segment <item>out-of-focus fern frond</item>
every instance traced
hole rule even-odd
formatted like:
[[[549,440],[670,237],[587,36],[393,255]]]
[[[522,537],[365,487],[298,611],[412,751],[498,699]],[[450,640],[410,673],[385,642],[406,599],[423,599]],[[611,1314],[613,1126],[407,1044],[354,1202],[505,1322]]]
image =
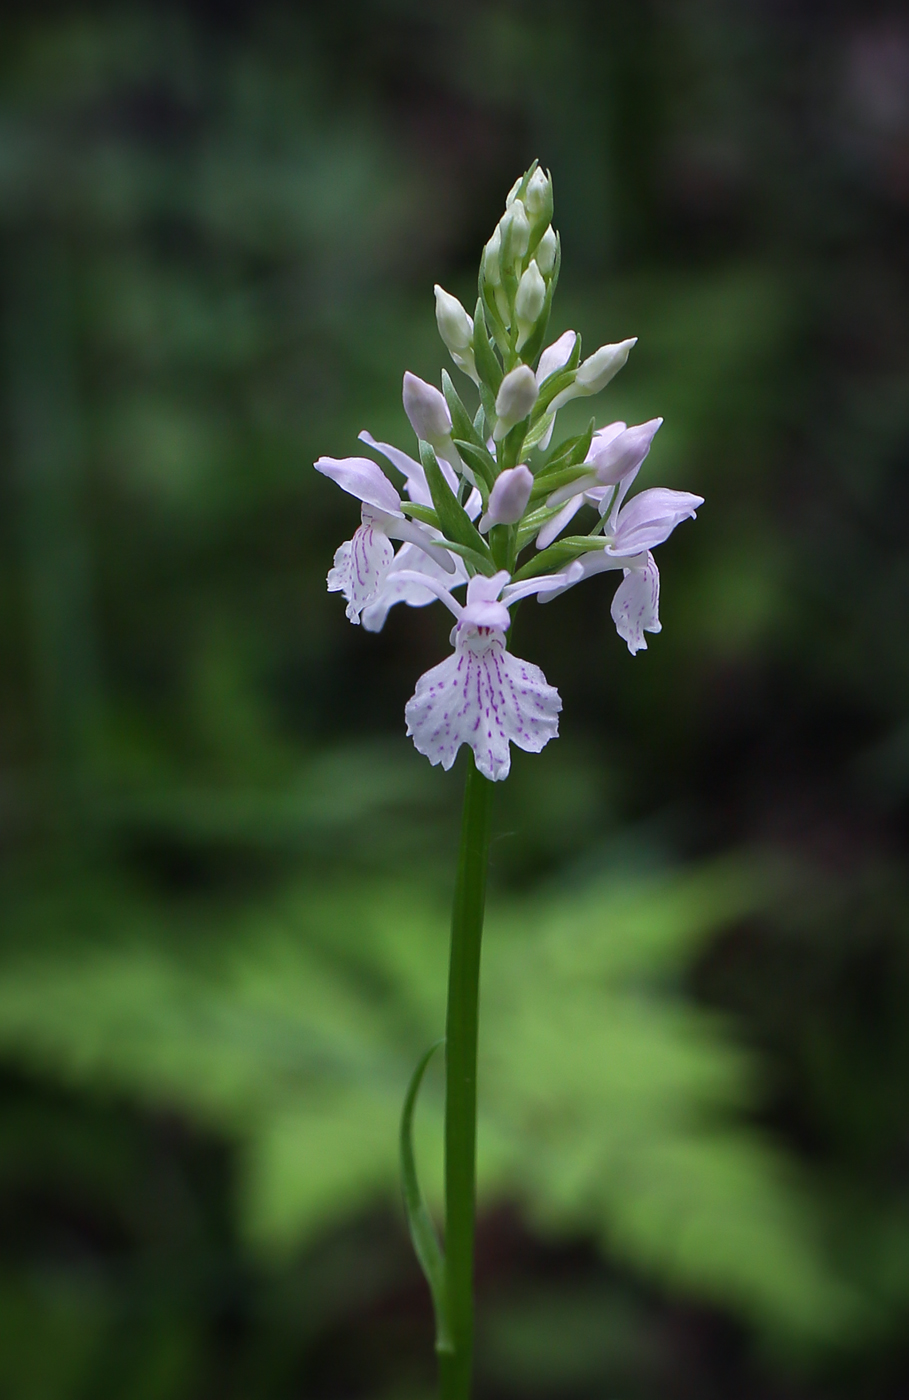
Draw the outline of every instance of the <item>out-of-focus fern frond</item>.
[[[725,863],[680,876],[594,884],[578,893],[537,899],[532,908],[503,905],[490,916],[484,977],[481,1154],[481,1191],[486,1201],[516,1196],[543,1229],[596,1234],[606,1246],[666,1282],[733,1305],[764,1323],[809,1335],[842,1325],[846,1304],[810,1237],[804,1200],[784,1156],[743,1117],[755,1094],[755,1064],[721,1021],[684,1001],[674,987],[685,960],[709,935],[760,905],[772,881],[744,863]],[[130,936],[128,907],[118,908],[126,933],[104,932],[69,955],[9,955],[0,983],[0,1043],[5,1053],[51,1073],[172,1104],[231,1135],[244,1163],[241,1209],[249,1234],[263,1246],[289,1246],[396,1188],[396,1123],[415,1051],[440,1031],[446,954],[445,912],[406,886],[355,884],[347,892],[305,884],[263,913],[236,918],[219,944]],[[439,1199],[439,1098],[429,1083],[418,1146],[429,1199]],[[106,918],[116,923],[118,903],[108,901]]]

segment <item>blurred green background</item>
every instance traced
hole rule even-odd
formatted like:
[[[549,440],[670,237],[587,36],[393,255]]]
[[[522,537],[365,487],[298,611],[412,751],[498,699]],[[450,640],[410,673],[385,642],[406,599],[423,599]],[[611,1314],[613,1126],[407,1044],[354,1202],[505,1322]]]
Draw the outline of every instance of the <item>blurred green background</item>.
[[[661,549],[664,632],[633,660],[613,632],[608,578],[519,614],[516,650],[541,664],[564,698],[562,736],[537,759],[518,754],[497,808],[483,1003],[478,1395],[493,1398],[899,1397],[909,1390],[909,545],[909,21],[902,5],[763,0],[338,0],[330,5],[10,3],[0,19],[0,463],[0,1396],[5,1400],[282,1400],[286,1397],[429,1397],[433,1384],[430,1308],[398,1207],[394,1134],[409,1070],[442,1026],[447,922],[462,775],[431,770],[404,739],[403,706],[419,674],[447,654],[447,613],[396,608],[379,637],[349,627],[323,580],[335,547],[356,525],[356,506],[310,469],[314,456],[354,454],[359,428],[411,447],[399,392],[404,368],[436,380],[443,362],[430,291],[436,279],[471,303],[477,257],[514,178],[536,156],[553,171],[565,264],[552,330],[580,329],[587,345],[639,335],[631,363],[598,404],[599,420],[666,417],[642,483],[699,491],[708,504]],[[440,1082],[431,1075],[420,1107],[419,1148],[430,1195],[439,1198]]]

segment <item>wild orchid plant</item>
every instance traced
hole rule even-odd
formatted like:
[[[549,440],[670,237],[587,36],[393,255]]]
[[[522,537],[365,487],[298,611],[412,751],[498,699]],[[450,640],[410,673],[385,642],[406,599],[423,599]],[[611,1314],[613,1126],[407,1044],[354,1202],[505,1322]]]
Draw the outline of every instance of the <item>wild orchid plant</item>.
[[[476,1073],[479,975],[493,784],[509,776],[511,744],[536,753],[557,735],[561,698],[539,668],[506,650],[511,607],[530,594],[545,602],[600,571],[622,572],[611,606],[612,619],[632,654],[646,648],[644,632],[658,633],[659,573],[651,551],[703,503],[698,495],[663,488],[647,489],[626,500],[662,420],[588,428],[550,449],[557,412],[569,401],[599,393],[625,364],[635,339],[604,346],[582,361],[580,336],[570,330],[542,349],[560,266],[560,241],[552,226],[552,179],[535,163],[508,193],[505,211],[482,254],[474,318],[449,292],[435,286],[437,327],[455,365],[477,388],[480,404],[472,417],[446,371],[441,390],[405,372],[402,402],[419,443],[419,461],[363,431],[359,437],[401,475],[405,497],[371,457],[319,458],[315,468],[362,502],[360,528],[336,552],[327,588],[344,594],[348,620],[379,632],[391,607],[400,601],[417,608],[438,599],[454,614],[453,654],[422,676],[405,708],[407,733],[430,762],[450,769],[462,744],[469,750],[459,861],[453,907],[446,1035],[445,1176],[445,1248],[440,1243],[417,1182],[411,1133],[415,1099],[434,1046],[424,1055],[410,1083],[401,1124],[401,1156],[405,1201],[414,1246],[432,1291],[442,1400],[466,1400],[471,1385],[475,1200]],[[563,533],[585,506],[589,528],[586,534]]]

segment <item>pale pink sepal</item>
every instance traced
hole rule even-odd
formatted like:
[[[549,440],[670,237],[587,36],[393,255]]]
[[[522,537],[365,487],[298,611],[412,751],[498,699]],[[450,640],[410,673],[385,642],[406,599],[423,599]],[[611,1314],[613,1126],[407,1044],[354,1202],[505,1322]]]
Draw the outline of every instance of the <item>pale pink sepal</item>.
[[[638,494],[620,509],[613,525],[613,540],[609,551],[615,555],[630,555],[651,549],[664,542],[681,521],[695,517],[696,511],[703,503],[704,498],[694,494],[665,488],[651,488]]]
[[[407,479],[407,490],[411,500],[418,504],[432,506],[432,498],[422,465],[400,449],[391,444],[375,440],[368,431],[364,430],[358,434],[360,440],[372,447],[396,467]],[[452,491],[457,494],[458,482],[456,473],[444,458],[439,457],[439,465]]]
[[[362,430],[358,435],[359,439],[385,457],[406,479],[406,490],[411,500],[419,504],[428,506],[432,505],[431,495],[422,465],[402,450],[391,444],[376,440],[367,430]]]
[[[370,459],[354,457],[341,459],[322,456],[314,464],[316,470],[333,480],[344,490],[364,503],[390,515],[401,516],[401,497],[377,464]]]
[[[572,497],[553,518],[543,525],[536,539],[536,549],[541,550],[547,548],[568,525],[585,502],[584,492]]]

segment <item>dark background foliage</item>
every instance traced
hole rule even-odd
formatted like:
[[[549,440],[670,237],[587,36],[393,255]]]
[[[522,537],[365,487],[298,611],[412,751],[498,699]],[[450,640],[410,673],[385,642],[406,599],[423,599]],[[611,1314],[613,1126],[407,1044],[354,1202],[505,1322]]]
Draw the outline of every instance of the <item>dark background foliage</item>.
[[[666,416],[646,481],[702,492],[708,504],[661,549],[664,632],[632,660],[612,632],[603,580],[516,619],[517,651],[539,662],[564,698],[562,737],[537,760],[518,759],[497,808],[490,965],[489,1163],[481,1224],[479,1393],[484,1396],[895,1396],[909,1386],[909,886],[905,870],[909,795],[909,23],[902,5],[718,0],[438,0],[341,0],[329,6],[120,4],[7,4],[0,22],[0,225],[4,395],[0,431],[0,899],[0,1394],[11,1397],[424,1396],[432,1385],[429,1309],[390,1185],[396,1113],[409,1067],[436,1032],[459,783],[421,764],[403,739],[402,708],[417,675],[445,654],[441,610],[395,610],[378,638],[348,627],[323,575],[355,519],[350,502],[310,469],[314,456],[352,454],[360,427],[408,446],[401,373],[439,374],[431,288],[436,279],[470,303],[478,255],[514,178],[536,156],[553,171],[565,263],[552,332],[576,326],[587,344],[641,337],[600,418]],[[602,890],[595,976],[547,941],[563,906],[581,928],[587,889]],[[563,1048],[574,1043],[570,1008],[605,977],[611,997],[576,1015],[577,1063],[562,1068],[545,1032],[566,995]]]

